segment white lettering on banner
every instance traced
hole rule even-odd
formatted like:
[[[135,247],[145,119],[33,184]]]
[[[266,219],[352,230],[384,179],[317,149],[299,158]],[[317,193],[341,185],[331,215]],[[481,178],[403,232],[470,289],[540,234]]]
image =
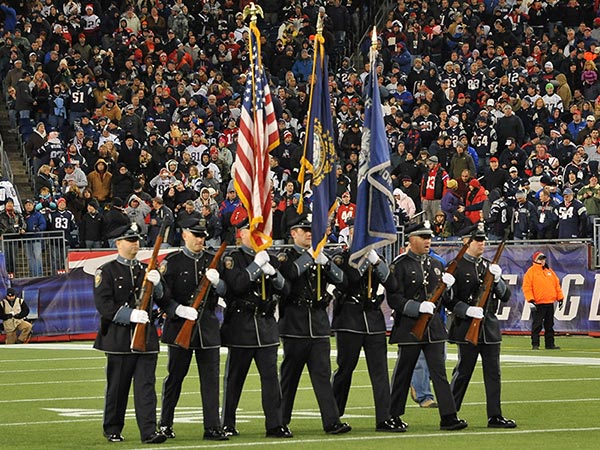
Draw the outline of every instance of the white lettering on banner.
[[[600,283],[599,285],[600,278],[600,274],[595,274],[594,278],[595,282],[594,283],[594,288],[592,293],[592,297],[590,305],[589,321],[600,321]]]
[[[584,277],[580,274],[569,274],[563,278],[561,287],[564,294],[564,300],[563,309],[555,309],[555,318],[558,320],[572,320],[576,318],[580,303],[581,297],[578,295],[569,296],[569,291],[572,284],[577,286],[583,286],[585,281]]]
[[[511,307],[499,302],[499,305],[497,313],[498,320],[504,321],[508,320],[510,315]],[[518,276],[515,274],[503,274],[502,278],[503,278],[506,284],[512,286],[516,286],[518,281]],[[522,318],[522,320],[528,320],[523,318]],[[523,309],[528,309],[527,307]]]

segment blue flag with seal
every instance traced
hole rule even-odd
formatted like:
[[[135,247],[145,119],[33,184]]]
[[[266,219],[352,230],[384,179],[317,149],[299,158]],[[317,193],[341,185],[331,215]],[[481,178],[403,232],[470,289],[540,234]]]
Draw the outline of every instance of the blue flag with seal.
[[[350,252],[350,264],[354,266],[361,266],[371,250],[383,247],[394,243],[396,239],[396,231],[393,217],[392,206],[394,202],[390,171],[389,145],[387,141],[376,71],[376,51],[372,48],[370,73],[365,83],[365,112],[359,161],[358,179],[357,206]]]
[[[301,189],[304,189],[305,179],[307,173],[312,176],[312,247],[313,255],[317,256],[323,248],[327,240],[330,218],[337,207],[336,191],[337,183],[334,170],[336,155],[334,140],[328,79],[328,58],[324,50],[324,38],[318,33],[315,37],[315,52],[313,60],[312,84],[309,106],[308,124],[300,170],[298,179]],[[297,211],[302,212],[304,207],[302,195]]]

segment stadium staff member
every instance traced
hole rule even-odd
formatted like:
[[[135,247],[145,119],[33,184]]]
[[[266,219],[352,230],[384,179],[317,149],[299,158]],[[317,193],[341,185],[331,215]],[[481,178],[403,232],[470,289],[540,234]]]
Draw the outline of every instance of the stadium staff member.
[[[317,257],[313,259],[311,248],[312,226],[309,219],[305,218],[290,228],[294,244],[284,255],[280,270],[289,283],[289,294],[280,305],[279,331],[283,339],[284,357],[281,367],[281,382],[283,398],[283,417],[286,424],[291,420],[293,405],[304,366],[308,366],[311,381],[319,406],[323,428],[327,434],[339,434],[348,432],[352,429],[346,422],[342,424],[331,384],[330,341],[330,327],[329,318],[326,310],[329,302],[326,290],[328,282],[339,286],[343,281],[343,271],[321,251]]]
[[[396,258],[392,264],[390,279],[386,284],[388,304],[394,310],[395,318],[389,342],[399,346],[397,362],[392,379],[391,400],[391,413],[397,426],[407,427],[400,417],[404,414],[412,375],[422,349],[429,368],[439,408],[441,430],[459,430],[468,426],[467,422],[457,417],[455,404],[446,374],[445,363],[445,343],[447,334],[440,315],[436,313],[436,304],[428,301],[441,279],[448,289],[454,284],[454,277],[444,272],[442,263],[429,255],[433,233],[427,220],[407,230],[410,247],[408,251]],[[420,342],[410,333],[421,313],[432,315],[429,324]]]
[[[555,345],[554,330],[554,303],[557,301],[561,309],[564,298],[559,279],[553,270],[549,268],[546,262],[547,258],[541,251],[537,251],[532,256],[533,264],[526,272],[523,279],[523,289],[524,297],[531,306],[533,318],[531,336],[532,350],[539,350],[540,342],[540,333],[543,326],[545,333],[545,348],[549,350],[558,350],[561,348]]]
[[[458,263],[454,275],[456,282],[452,288],[452,298],[447,307],[454,313],[449,332],[449,341],[458,344],[458,362],[453,372],[451,386],[457,410],[460,409],[479,355],[481,355],[487,404],[488,428],[513,428],[517,426],[515,421],[503,417],[501,409],[501,384],[500,355],[501,331],[496,314],[499,301],[506,302],[510,299],[510,292],[501,276],[502,270],[499,265],[491,263],[482,257],[484,251],[486,236],[483,230],[477,229],[462,239],[472,239],[463,257]],[[488,271],[494,276],[493,286],[484,308],[477,306],[479,290]],[[471,325],[473,318],[482,320],[477,345],[467,342],[465,336]]]
[[[223,258],[223,280],[228,288],[225,299],[227,306],[221,331],[222,345],[228,347],[228,354],[225,370],[222,421],[225,433],[229,436],[236,436],[240,434],[236,427],[236,412],[250,365],[254,361],[257,367],[261,383],[262,405],[265,416],[266,437],[281,438],[289,438],[294,436],[282,420],[282,397],[277,368],[277,354],[279,343],[279,335],[274,315],[278,295],[282,294],[285,287],[285,280],[276,268],[279,263],[265,251],[254,252],[251,238],[246,211],[241,207],[231,222],[240,229],[241,246]]]
[[[200,382],[205,440],[229,440],[220,425],[219,404],[220,325],[215,313],[218,297],[225,295],[226,287],[217,270],[208,268],[215,255],[205,250],[206,229],[196,221],[182,230],[183,248],[177,252],[171,253],[164,259],[159,268],[164,280],[165,288],[165,297],[169,302],[166,319],[161,340],[168,345],[168,374],[163,383],[160,432],[168,438],[175,438],[173,427],[174,412],[180,396],[183,382],[189,370],[192,356],[195,356]],[[174,343],[186,319],[195,321],[188,350]],[[207,293],[199,311],[191,306],[195,299],[197,289],[205,274],[212,286]]]
[[[387,432],[402,432],[406,430],[402,427],[397,427],[390,417],[390,388],[389,384],[385,319],[380,307],[384,295],[377,295],[379,286],[386,281],[390,273],[388,266],[379,256],[375,250],[371,249],[362,265],[356,267],[350,266],[350,247],[354,230],[353,224],[348,226],[349,234],[348,246],[341,254],[333,256],[333,260],[345,274],[345,283],[341,290],[334,292],[335,297],[333,313],[332,330],[336,332],[337,361],[338,367],[333,375],[332,382],[334,394],[340,413],[343,417],[352,382],[352,376],[358,362],[361,350],[365,352],[375,405],[376,431]]]
[[[0,302],[0,319],[2,319],[6,337],[5,344],[23,344],[28,342],[32,331],[32,324],[25,320],[30,311],[28,306],[22,298],[17,297],[15,289],[8,288],[5,296]],[[17,331],[19,334],[17,338]]]
[[[139,297],[147,265],[136,259],[139,248],[139,235],[134,224],[116,239],[118,257],[98,268],[95,275],[94,296],[95,304],[101,318],[100,328],[93,347],[105,352],[107,357],[105,401],[103,431],[109,442],[120,442],[124,440],[121,434],[124,425],[129,393],[132,380],[134,385],[134,400],[137,423],[143,443],[156,444],[164,442],[167,438],[156,431],[156,407],[155,374],[159,349],[159,343],[156,329],[147,312],[136,308],[136,301]],[[137,323],[147,323],[146,352],[134,352],[130,349],[132,336]],[[145,275],[154,286],[153,297],[159,306],[163,307],[163,288],[158,270],[151,270]]]

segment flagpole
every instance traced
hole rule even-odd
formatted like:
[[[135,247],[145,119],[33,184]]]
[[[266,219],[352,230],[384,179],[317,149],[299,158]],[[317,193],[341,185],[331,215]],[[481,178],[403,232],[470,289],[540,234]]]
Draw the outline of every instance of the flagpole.
[[[370,68],[372,72],[372,75],[375,75],[375,68],[374,66],[376,61],[377,47],[377,37],[376,26],[373,26],[371,41],[370,64]],[[373,267],[371,263],[368,268],[368,291],[367,298],[371,301],[372,291],[372,275]],[[370,82],[374,82],[374,80],[370,80]]]

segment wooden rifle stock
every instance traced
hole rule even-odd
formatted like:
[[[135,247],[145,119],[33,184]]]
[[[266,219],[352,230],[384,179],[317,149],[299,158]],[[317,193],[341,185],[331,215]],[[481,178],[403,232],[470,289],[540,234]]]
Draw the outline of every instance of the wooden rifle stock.
[[[196,321],[186,319],[183,324],[175,340],[176,344],[185,349],[189,349],[193,328],[196,322]],[[191,306],[192,307],[197,310],[201,307],[210,286],[210,283],[204,274],[197,290],[197,293]],[[227,246],[227,242],[225,240],[219,248],[212,260],[208,268],[209,269],[215,269]]]
[[[138,309],[148,311],[151,303],[151,299],[153,291],[153,284],[147,278],[147,273],[151,270],[156,269],[158,260],[158,254],[162,244],[167,226],[166,225],[166,221],[163,221],[158,235],[155,241],[151,258],[148,264],[145,275],[140,296],[141,299],[137,308]],[[137,323],[134,330],[131,345],[131,350],[135,352],[146,352],[147,323]]]
[[[431,314],[424,313],[420,313],[416,322],[411,331],[411,334],[418,340],[422,340],[426,329],[432,316]],[[463,246],[457,255],[449,264],[446,269],[446,273],[453,274],[456,269],[457,264],[463,257],[472,239],[470,237],[467,242]],[[432,295],[427,301],[431,302],[437,305],[446,288],[446,284],[440,279],[436,288]]]
[[[494,282],[494,275],[487,269],[477,300],[476,306],[484,308],[491,292]],[[482,319],[473,318],[465,336],[466,340],[474,345],[478,344],[479,333]],[[492,264],[497,264],[504,249],[505,245],[505,239],[499,245],[494,257]]]

